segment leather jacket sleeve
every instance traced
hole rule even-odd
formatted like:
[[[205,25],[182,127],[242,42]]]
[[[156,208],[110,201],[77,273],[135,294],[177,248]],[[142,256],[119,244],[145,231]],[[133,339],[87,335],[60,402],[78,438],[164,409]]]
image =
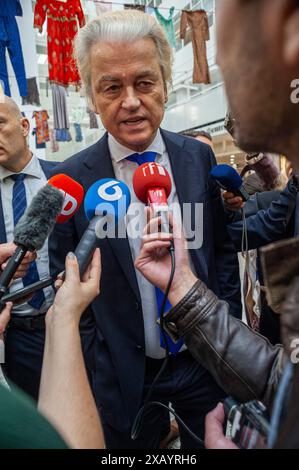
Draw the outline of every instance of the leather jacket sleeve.
[[[252,330],[239,320],[229,314],[229,308],[227,303],[219,300],[215,294],[207,288],[205,284],[199,280],[179,303],[164,316],[164,325],[167,332],[176,340],[180,337],[184,337],[187,347],[195,359],[211,373],[221,388],[229,395],[242,402],[257,399],[262,400],[268,407],[271,403],[281,375],[285,359],[282,345],[272,346],[267,339]]]

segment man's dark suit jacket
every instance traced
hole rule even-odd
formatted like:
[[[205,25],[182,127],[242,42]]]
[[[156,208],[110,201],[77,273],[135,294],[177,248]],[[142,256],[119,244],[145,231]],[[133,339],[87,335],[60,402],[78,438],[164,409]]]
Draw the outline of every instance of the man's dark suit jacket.
[[[2,205],[1,192],[0,195],[0,243],[7,243],[5,224]],[[57,164],[57,162],[52,162],[39,159],[40,164],[43,171],[46,177],[46,178],[50,178],[50,173],[54,168]]]
[[[92,369],[94,394],[103,419],[120,431],[126,431],[132,423],[136,415],[142,399],[145,368],[145,350],[144,327],[140,294],[129,245],[127,239],[105,239],[98,242],[102,258],[102,274],[100,288],[101,292],[86,313],[82,333],[85,355],[88,364]],[[209,177],[210,170],[216,162],[210,147],[195,140],[165,131],[161,131],[171,163],[174,178],[180,204],[202,202],[204,206],[203,248],[191,252],[192,261],[199,277],[222,298],[230,302],[232,314],[241,317],[241,312],[238,265],[236,255],[226,231],[224,211],[219,189]],[[75,179],[87,190],[93,183],[102,178],[115,177],[108,147],[108,138],[106,133],[103,138],[92,146],[75,155],[55,168],[55,173],[64,173]],[[53,276],[63,269],[66,255],[70,250],[74,250],[88,223],[82,206],[75,216],[67,223],[56,227],[50,239],[50,260]]]

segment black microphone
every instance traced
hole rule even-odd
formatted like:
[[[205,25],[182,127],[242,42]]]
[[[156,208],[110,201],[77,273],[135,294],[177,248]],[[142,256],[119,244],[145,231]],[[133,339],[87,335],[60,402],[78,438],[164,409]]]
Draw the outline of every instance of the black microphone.
[[[53,229],[57,218],[62,210],[64,199],[63,193],[58,189],[50,185],[44,185],[33,198],[30,204],[16,226],[14,232],[14,242],[17,247],[0,276],[0,300],[6,292],[11,281],[27,252],[41,249],[50,233]]]

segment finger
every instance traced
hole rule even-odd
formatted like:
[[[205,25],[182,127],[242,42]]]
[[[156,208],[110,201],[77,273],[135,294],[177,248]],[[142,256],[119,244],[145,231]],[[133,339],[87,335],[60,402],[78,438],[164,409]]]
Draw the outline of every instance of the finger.
[[[169,247],[171,243],[170,241],[154,240],[155,241],[150,241],[145,244],[143,248],[143,252],[149,254],[157,253],[156,252],[157,250],[163,248],[167,248]]]
[[[56,279],[55,283],[54,284],[55,288],[58,290],[62,285],[64,281],[61,279]]]
[[[169,241],[173,239],[173,235],[172,233],[156,232],[156,233],[145,235],[143,238],[143,245],[147,244],[146,243],[158,240],[165,241]]]
[[[0,317],[0,333],[1,335],[4,331],[8,323],[10,318],[10,314],[12,306],[13,305],[12,302],[7,302],[5,307],[3,311],[1,312]]]
[[[145,227],[143,231],[143,233],[144,235],[152,233],[156,233],[159,232],[159,228],[161,224],[162,220],[161,217],[152,217]]]
[[[99,285],[100,281],[101,273],[101,253],[99,248],[97,248],[94,253],[91,263],[89,276],[90,280],[93,280],[95,284]]]
[[[71,252],[70,251],[66,257],[65,266],[65,281],[76,283],[79,283],[80,281],[79,267],[78,264],[77,259],[74,253]]]
[[[152,212],[151,208],[148,206],[145,207],[145,209],[146,223],[147,225],[150,221],[153,215]]]
[[[235,194],[231,192],[227,191],[225,191],[222,196],[224,196],[222,197],[226,200],[231,199],[235,197]]]

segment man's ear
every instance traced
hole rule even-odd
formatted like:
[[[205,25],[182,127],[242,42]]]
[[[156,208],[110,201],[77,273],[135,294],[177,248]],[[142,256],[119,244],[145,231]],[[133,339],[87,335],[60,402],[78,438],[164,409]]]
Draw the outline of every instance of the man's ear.
[[[164,82],[164,103],[166,104],[168,101],[168,88],[167,83]]]
[[[299,8],[295,8],[292,12],[288,17],[284,27],[283,36],[283,54],[285,62],[288,66],[293,67],[297,67],[299,70]]]
[[[26,118],[22,118],[21,121],[21,130],[24,137],[27,138],[29,134],[30,130],[30,124],[28,119]]]

